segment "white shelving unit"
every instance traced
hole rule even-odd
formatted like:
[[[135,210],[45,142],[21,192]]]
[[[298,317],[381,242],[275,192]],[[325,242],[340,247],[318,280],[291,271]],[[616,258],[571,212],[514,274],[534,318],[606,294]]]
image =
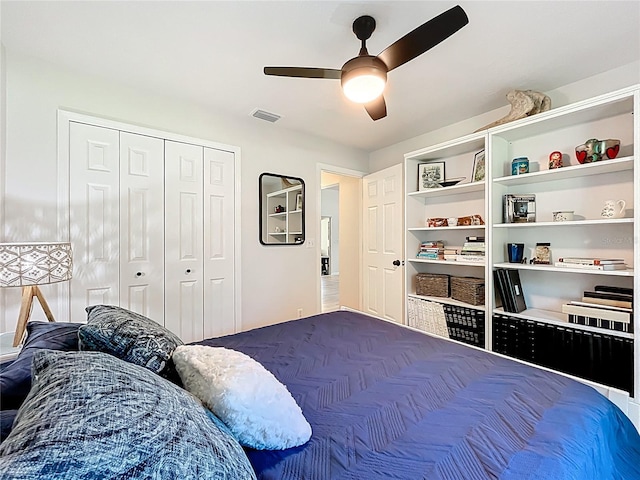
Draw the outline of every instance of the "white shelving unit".
[[[640,86],[635,86],[557,109],[409,153],[405,155],[405,246],[406,256],[405,283],[407,296],[481,310],[485,313],[485,348],[492,349],[492,316],[497,315],[609,336],[627,341],[635,339],[635,334],[568,323],[567,315],[561,312],[562,304],[581,299],[583,292],[603,284],[634,289],[634,332],[640,332],[640,281],[635,273],[640,267],[640,154],[635,146],[640,144]],[[441,273],[485,279],[485,306],[472,306],[450,299],[416,296],[415,277],[417,273]],[[447,261],[423,260],[415,258],[421,241],[442,240],[447,245],[461,246],[468,235],[484,236],[487,245],[486,263],[470,265]],[[505,312],[497,301],[497,291],[493,283],[493,271],[497,268],[518,269],[528,309],[518,314]],[[536,194],[536,221],[529,223],[503,223],[503,197],[507,194]],[[444,162],[447,177],[467,176],[466,180],[454,186],[417,192],[418,164],[431,161]],[[617,158],[579,165],[573,149],[590,138],[622,140]],[[552,264],[558,257],[622,257],[628,266],[627,270],[604,271],[556,267]],[[525,243],[525,257],[530,258],[536,243],[551,243],[552,265],[507,263],[506,243]],[[458,217],[473,214],[481,214],[486,225],[476,226],[428,228],[425,219],[432,217]],[[633,344],[633,388],[635,395],[630,405],[632,419],[640,426],[640,345],[636,340]],[[619,199],[626,201],[625,218],[607,219],[600,217],[604,201]],[[486,178],[481,182],[469,183],[475,153],[485,148]],[[518,157],[529,157],[530,173],[511,176],[511,161]],[[562,151],[564,167],[548,170],[548,156],[553,151]],[[553,211],[574,210],[574,221],[553,222]]]
[[[416,258],[421,242],[441,240],[447,247],[461,249],[468,236],[486,236],[488,211],[487,206],[487,181],[472,182],[473,159],[475,154],[486,149],[487,137],[486,132],[482,132],[413,152],[405,156],[405,177],[406,181],[405,216],[406,231],[405,236],[405,287],[408,297],[437,302],[447,307],[468,309],[469,312],[482,314],[485,310],[485,305],[472,305],[449,297],[433,297],[425,295],[418,295],[416,289],[416,275],[422,273],[442,274],[483,279],[486,283],[488,268],[485,257],[484,262],[441,260]],[[446,179],[465,177],[460,183],[452,186],[420,190],[418,183],[418,165],[434,161],[445,163]],[[428,227],[427,218],[435,218],[465,217],[479,214],[485,224],[472,225]],[[486,335],[486,331],[478,336],[478,342],[482,342]],[[485,304],[487,300],[485,291]],[[410,307],[408,303],[407,313]]]
[[[302,209],[298,208],[297,201],[297,195],[302,192],[302,185],[295,185],[291,187],[271,192],[266,194],[267,210],[268,214],[266,223],[267,233],[267,243],[296,243],[296,239],[302,235]],[[285,210],[281,212],[274,211],[277,207],[281,207]]]

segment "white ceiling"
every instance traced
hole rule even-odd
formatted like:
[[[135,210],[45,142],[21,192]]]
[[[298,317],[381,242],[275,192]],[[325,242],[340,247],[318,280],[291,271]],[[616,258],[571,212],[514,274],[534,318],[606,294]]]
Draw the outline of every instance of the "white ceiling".
[[[365,13],[374,16],[378,27],[367,44],[370,53],[374,55],[417,26],[455,5],[455,1],[349,1],[345,2],[323,1],[147,1],[109,2],[13,1],[2,0],[2,41],[8,52],[15,50],[93,75],[204,105],[221,115],[246,116],[257,107],[283,116],[274,127],[306,131],[338,142],[371,151],[505,105],[505,94],[513,88],[547,91],[640,59],[640,1],[460,1],[469,18],[469,24],[430,51],[391,72],[385,95],[389,116],[373,123],[362,107],[345,100],[338,80],[300,79],[268,77],[261,72],[264,65],[339,68],[358,53],[359,42],[351,31],[352,20]]]

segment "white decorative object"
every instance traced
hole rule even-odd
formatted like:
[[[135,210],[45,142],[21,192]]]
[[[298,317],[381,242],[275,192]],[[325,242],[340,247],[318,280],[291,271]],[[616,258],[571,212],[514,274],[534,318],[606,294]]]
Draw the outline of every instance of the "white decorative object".
[[[574,211],[556,211],[558,212],[553,212],[553,221],[556,222],[572,221],[574,218]]]
[[[619,200],[606,200],[601,214],[602,218],[623,218],[626,212],[625,208],[627,203],[621,199]]]
[[[265,449],[274,450],[291,448],[306,443],[311,435],[311,427],[305,419],[301,410],[285,386],[278,381],[273,374],[252,358],[240,352],[220,347],[212,347],[200,345],[178,346],[172,355],[177,370],[186,389],[197,397],[224,422],[242,445],[256,449]]]
[[[33,297],[37,297],[49,321],[55,321],[52,313],[38,286],[38,285],[54,283],[71,280],[72,274],[72,255],[71,244],[67,242],[49,242],[47,243],[6,243],[0,244],[0,287],[22,287],[22,300],[13,345],[17,346],[21,343],[27,323],[29,319],[33,302]]]
[[[476,132],[484,130],[516,120],[520,119],[543,112],[548,111],[551,106],[551,101],[549,97],[543,93],[531,90],[515,90],[515,89],[508,92],[507,99],[511,105],[511,110],[506,116],[479,129]]]

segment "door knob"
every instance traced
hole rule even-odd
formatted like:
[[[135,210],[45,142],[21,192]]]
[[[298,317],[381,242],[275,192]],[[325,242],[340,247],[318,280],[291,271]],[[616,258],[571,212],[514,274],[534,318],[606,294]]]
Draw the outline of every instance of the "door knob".
[[[400,260],[396,260],[398,259],[395,260],[392,262],[394,266],[400,266],[401,264]]]
[[[191,269],[186,269],[185,273],[188,274],[192,273],[191,272]]]
[[[144,275],[144,273],[139,271],[138,273],[137,271],[136,275],[135,273],[136,277],[140,277]]]

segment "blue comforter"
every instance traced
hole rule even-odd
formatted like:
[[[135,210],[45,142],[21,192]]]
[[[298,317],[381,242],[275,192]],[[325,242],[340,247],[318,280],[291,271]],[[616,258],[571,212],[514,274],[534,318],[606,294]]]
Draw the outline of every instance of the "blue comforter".
[[[618,408],[592,388],[575,381],[484,352],[352,312],[334,312],[262,328],[200,343],[243,351],[264,365],[290,390],[313,429],[312,439],[304,446],[283,451],[246,451],[259,479],[287,480],[292,479],[318,480],[337,479],[522,479],[579,480],[640,479],[640,437],[632,424]]]

